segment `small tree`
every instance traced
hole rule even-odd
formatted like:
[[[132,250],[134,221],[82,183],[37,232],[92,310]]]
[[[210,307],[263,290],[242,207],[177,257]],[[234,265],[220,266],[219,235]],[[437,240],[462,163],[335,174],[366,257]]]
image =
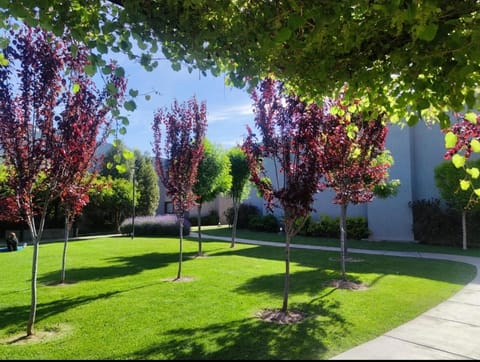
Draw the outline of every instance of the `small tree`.
[[[462,246],[463,250],[467,250],[467,214],[468,212],[479,208],[478,198],[472,198],[470,193],[460,188],[459,180],[465,175],[465,171],[461,168],[457,168],[451,161],[444,161],[436,166],[434,170],[435,182],[441,196],[448,204],[461,213],[462,231]],[[472,161],[467,161],[465,165],[468,169],[480,167],[480,159]],[[480,179],[472,179],[470,182],[473,189],[480,188]]]
[[[206,112],[206,102],[198,104],[196,98],[192,97],[188,102],[180,104],[175,100],[170,111],[166,109],[159,109],[154,116],[153,125],[154,139],[153,150],[155,157],[156,170],[166,190],[167,195],[171,198],[174,211],[179,221],[180,233],[179,248],[179,266],[176,280],[180,279],[182,274],[183,232],[185,213],[194,206],[196,197],[193,191],[193,187],[196,180],[199,164],[204,154],[203,142],[207,125]],[[162,140],[162,124],[165,128],[165,140]]]
[[[226,154],[220,147],[216,147],[205,138],[203,143],[204,149],[204,155],[198,167],[197,179],[192,190],[197,197],[198,253],[199,256],[203,255],[202,247],[201,224],[201,215],[202,205],[206,202],[213,201],[217,196],[226,192],[230,189],[232,180],[230,173],[230,161]]]
[[[230,173],[232,177],[232,181],[229,193],[233,202],[233,211],[232,238],[230,247],[234,248],[235,244],[236,233],[238,221],[239,208],[242,200],[246,199],[250,190],[249,185],[250,170],[249,169],[247,159],[244,151],[239,147],[234,147],[229,150],[228,155],[230,161],[231,167]]]
[[[159,181],[151,156],[147,153],[141,154],[139,150],[135,150],[135,179],[137,183],[140,194],[138,198],[138,205],[135,212],[140,216],[155,216],[160,197],[158,181]]]
[[[84,73],[88,62],[88,51],[85,47],[72,41],[68,34],[59,39],[39,28],[21,27],[11,29],[9,35],[12,39],[10,45],[1,52],[3,58],[8,61],[0,63],[0,144],[9,174],[7,183],[11,193],[3,198],[2,203],[9,206],[1,208],[2,217],[12,220],[22,220],[27,224],[31,234],[34,248],[33,254],[31,286],[32,293],[30,314],[27,326],[27,335],[33,335],[36,315],[37,295],[36,287],[39,245],[49,204],[59,196],[61,192],[76,184],[77,177],[65,169],[71,165],[61,167],[62,161],[68,162],[66,150],[58,146],[69,131],[78,127],[87,126],[89,140],[101,129],[108,133],[111,119],[107,117],[110,111],[118,106],[118,100],[122,98],[125,90],[123,81],[117,84],[113,81],[108,81],[106,90],[100,92]],[[88,162],[87,148],[80,147],[74,157],[80,157],[79,163]],[[114,71],[112,77],[117,78]]]
[[[341,209],[340,218],[340,232],[342,279],[346,282],[345,265],[347,254],[347,232],[346,228],[347,208],[350,203],[355,204],[369,202],[373,199],[375,187],[381,183],[385,183],[388,177],[388,170],[392,163],[391,159],[385,151],[385,142],[388,129],[380,116],[375,119],[364,119],[360,113],[355,113],[356,105],[345,104],[341,99],[334,100],[330,99],[324,103],[328,114],[321,137],[324,149],[322,160],[318,166],[324,169],[325,184],[334,190],[335,194],[333,202],[340,205]]]
[[[290,241],[303,226],[312,209],[313,196],[318,190],[321,171],[319,167],[321,156],[320,134],[323,121],[323,111],[315,104],[307,105],[297,97],[285,94],[282,83],[268,79],[260,83],[259,93],[255,90],[251,96],[254,101],[255,123],[261,134],[262,138],[258,139],[251,129],[247,127],[248,134],[242,147],[245,152],[251,174],[251,178],[265,199],[270,210],[274,207],[281,207],[284,213],[285,235],[285,272],[283,302],[280,318],[284,318],[288,313],[288,304],[290,265]],[[267,172],[264,163],[267,159],[273,163],[273,175]]]

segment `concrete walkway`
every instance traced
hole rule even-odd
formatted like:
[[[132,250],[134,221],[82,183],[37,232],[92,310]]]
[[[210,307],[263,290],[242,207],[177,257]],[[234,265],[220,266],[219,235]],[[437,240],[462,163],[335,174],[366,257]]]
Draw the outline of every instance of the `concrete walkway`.
[[[461,290],[449,299],[443,302],[414,319],[370,341],[351,349],[332,358],[332,360],[421,360],[472,359],[476,360],[480,359],[480,258],[455,255],[431,253],[385,251],[348,248],[350,253],[378,254],[378,255],[448,260],[467,263],[477,267],[477,276]],[[237,238],[235,242],[242,243],[280,247],[284,247],[283,243],[250,240]],[[291,248],[315,249],[320,250],[339,251],[339,248],[292,244]],[[230,241],[232,238],[211,236],[201,233],[204,238]],[[196,233],[191,232],[190,236],[196,237]]]

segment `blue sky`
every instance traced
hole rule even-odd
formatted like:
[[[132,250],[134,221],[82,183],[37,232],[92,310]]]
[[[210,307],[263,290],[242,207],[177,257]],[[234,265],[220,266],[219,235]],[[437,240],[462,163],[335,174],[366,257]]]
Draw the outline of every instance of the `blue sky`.
[[[253,125],[252,101],[247,91],[226,86],[223,77],[214,77],[208,72],[205,78],[197,69],[189,73],[186,67],[177,72],[172,69],[170,61],[166,60],[159,60],[159,66],[152,72],[148,72],[138,63],[128,60],[126,56],[116,54],[115,57],[124,68],[128,82],[128,87],[138,90],[140,95],[135,99],[138,108],[133,112],[124,111],[130,122],[126,134],[121,137],[126,146],[131,149],[138,149],[143,152],[148,152],[153,156],[152,145],[153,141],[152,124],[154,112],[160,108],[170,108],[175,98],[179,103],[189,100],[194,94],[198,102],[205,101],[207,109],[207,132],[206,136],[212,143],[217,144],[227,149],[241,143],[246,134],[246,124]],[[148,94],[152,97],[147,101],[142,94]]]

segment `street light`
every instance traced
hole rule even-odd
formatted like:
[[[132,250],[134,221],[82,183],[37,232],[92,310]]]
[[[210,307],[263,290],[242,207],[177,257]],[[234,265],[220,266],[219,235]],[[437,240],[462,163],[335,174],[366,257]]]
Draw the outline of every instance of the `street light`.
[[[135,238],[134,237],[135,229],[135,186],[136,182],[135,181],[135,170],[136,168],[134,163],[132,178],[133,186],[132,211],[132,224],[131,239]]]

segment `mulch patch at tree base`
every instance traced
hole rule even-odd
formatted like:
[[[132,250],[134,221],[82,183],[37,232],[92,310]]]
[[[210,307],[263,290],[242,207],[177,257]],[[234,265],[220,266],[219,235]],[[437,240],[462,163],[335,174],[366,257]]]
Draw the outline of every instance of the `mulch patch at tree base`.
[[[341,280],[334,280],[330,282],[329,286],[331,286],[339,289],[358,290],[364,290],[369,289],[367,285],[363,283],[359,283],[351,281],[345,280],[347,281]]]
[[[299,311],[293,310],[288,310],[287,313],[284,312],[280,309],[264,309],[256,313],[256,316],[264,321],[281,324],[292,324],[297,323],[302,321],[306,316],[305,314]]]

